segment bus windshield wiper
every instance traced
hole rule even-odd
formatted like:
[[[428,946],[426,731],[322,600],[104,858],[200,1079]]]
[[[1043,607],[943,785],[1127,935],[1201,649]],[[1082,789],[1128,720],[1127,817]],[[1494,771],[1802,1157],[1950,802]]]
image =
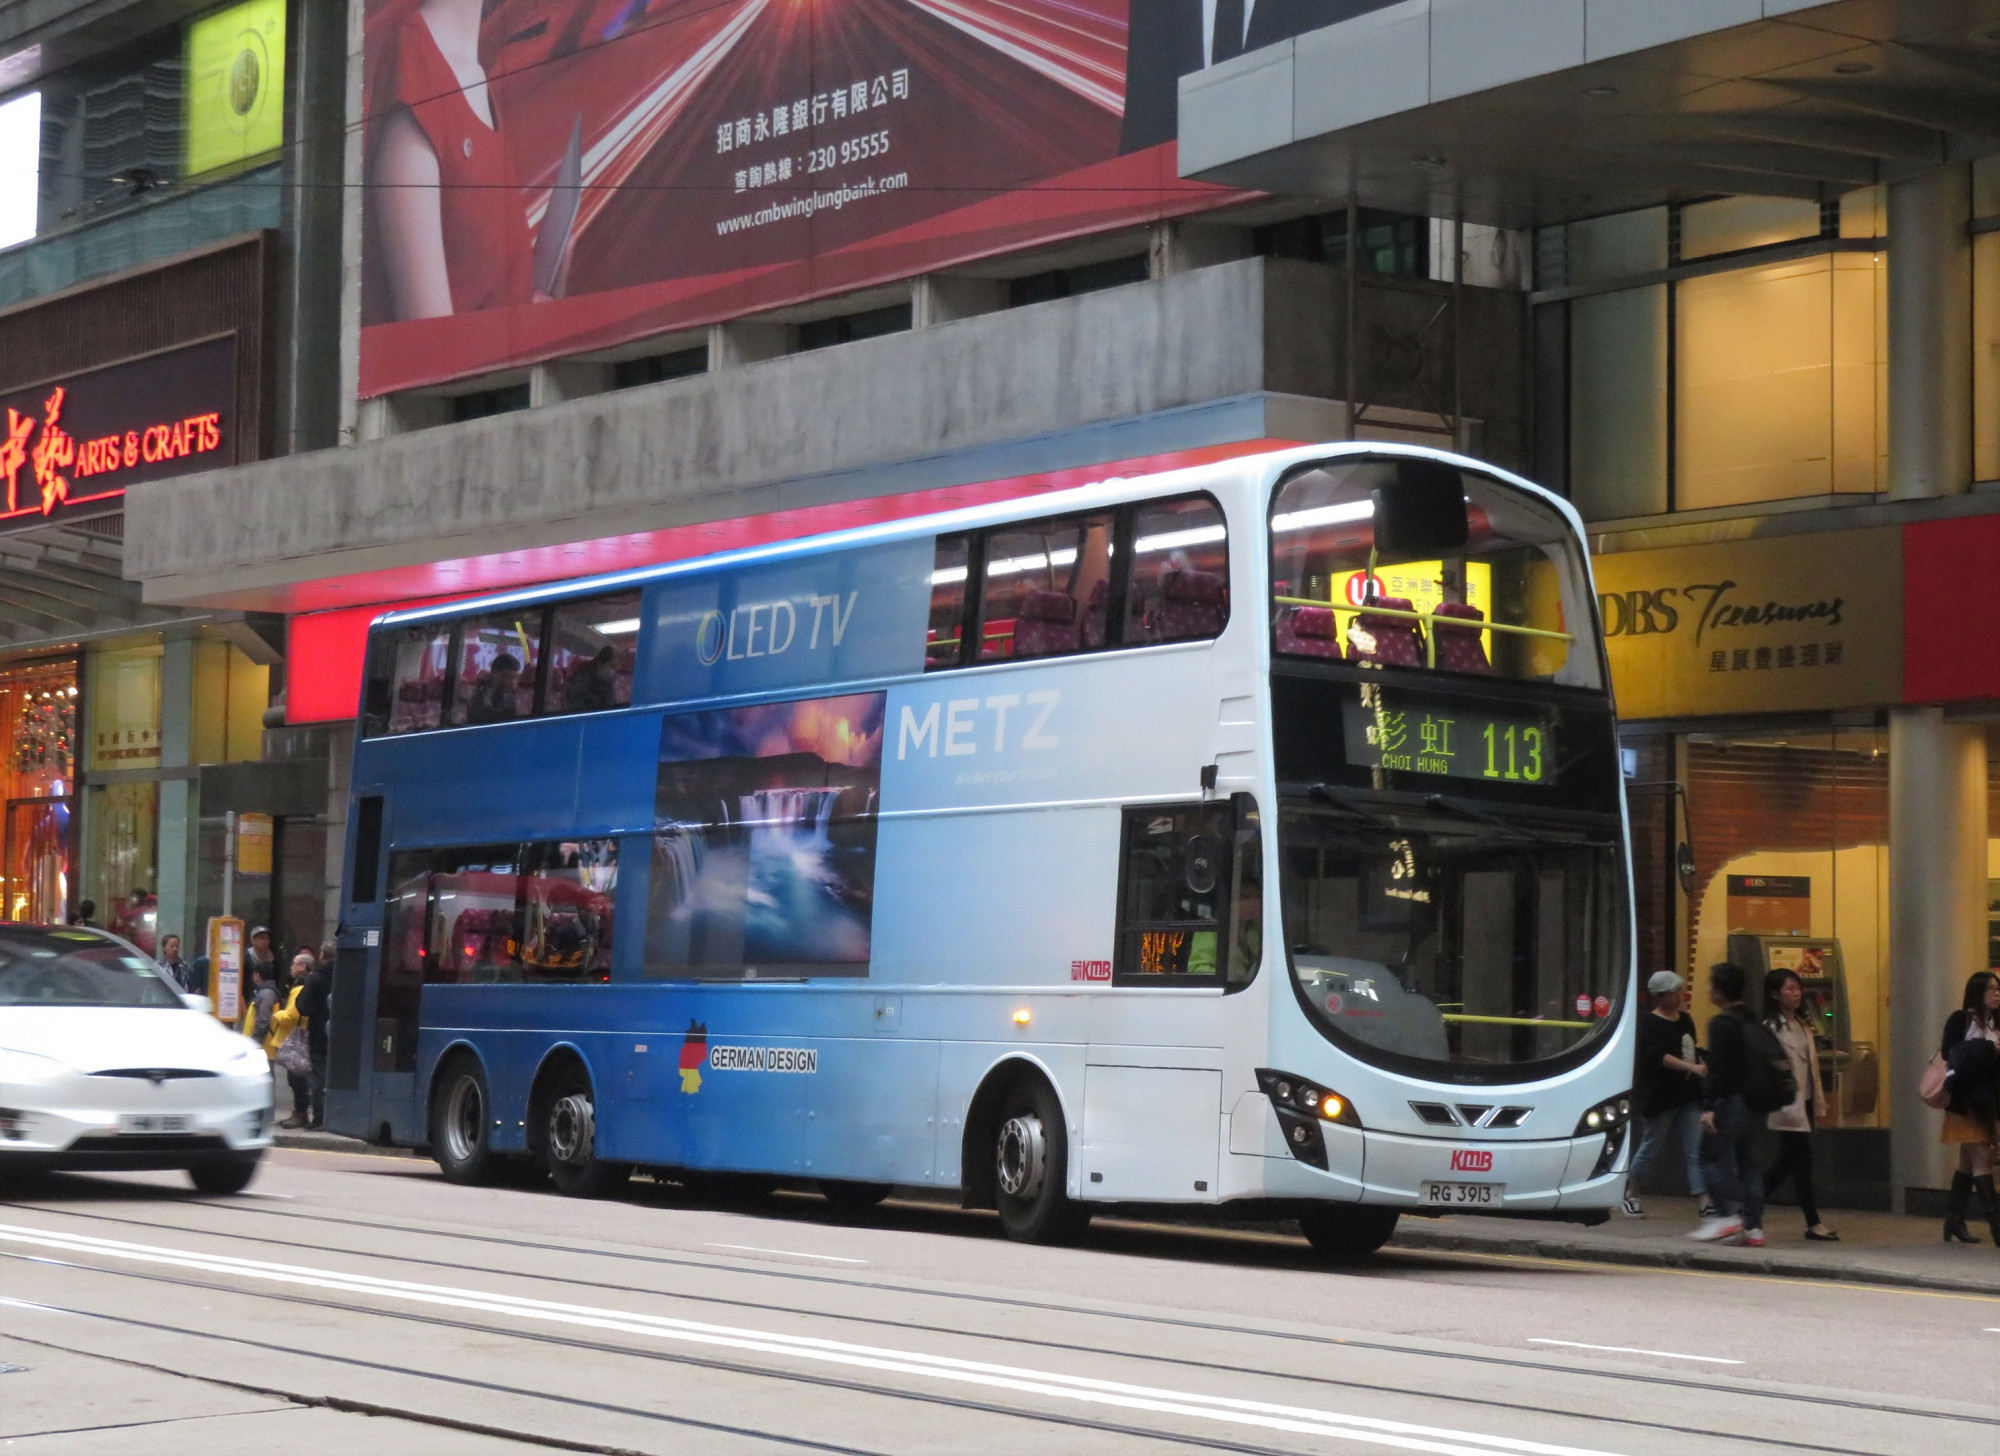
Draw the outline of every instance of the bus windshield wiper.
[[[1351,795],[1340,789],[1322,782],[1317,782],[1308,787],[1308,795],[1314,799],[1387,831],[1401,833],[1399,827],[1386,818],[1354,800]]]
[[[1529,826],[1517,823],[1467,804],[1447,799],[1441,794],[1429,794],[1424,801],[1432,808],[1496,827],[1510,837],[1530,842],[1577,848],[1605,848],[1609,842],[1600,839],[1578,838],[1555,834]]]

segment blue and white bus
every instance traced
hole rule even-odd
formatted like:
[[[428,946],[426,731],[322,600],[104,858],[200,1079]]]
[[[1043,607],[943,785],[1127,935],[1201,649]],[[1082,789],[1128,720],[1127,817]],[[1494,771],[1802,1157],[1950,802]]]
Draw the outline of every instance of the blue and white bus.
[[[1416,447],[1356,445],[1297,449],[381,618],[373,627],[353,770],[330,1062],[329,1126],[380,1142],[429,1147],[449,1179],[475,1182],[509,1159],[536,1160],[564,1193],[600,1194],[632,1174],[808,1181],[851,1210],[901,1187],[956,1191],[1020,1239],[1062,1238],[1104,1205],[1200,1205],[1300,1221],[1317,1246],[1338,1254],[1378,1247],[1403,1210],[1462,1209],[1598,1221],[1622,1191],[1635,1011],[1628,833],[1601,630],[1578,517],[1550,492],[1476,462]]]

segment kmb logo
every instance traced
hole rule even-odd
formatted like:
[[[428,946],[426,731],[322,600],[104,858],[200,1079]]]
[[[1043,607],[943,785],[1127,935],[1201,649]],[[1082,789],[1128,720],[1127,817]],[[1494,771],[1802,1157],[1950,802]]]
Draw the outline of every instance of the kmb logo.
[[[1490,1172],[1493,1167],[1493,1155],[1490,1150],[1476,1149],[1458,1149],[1452,1151],[1450,1163],[1451,1170],[1457,1172]]]

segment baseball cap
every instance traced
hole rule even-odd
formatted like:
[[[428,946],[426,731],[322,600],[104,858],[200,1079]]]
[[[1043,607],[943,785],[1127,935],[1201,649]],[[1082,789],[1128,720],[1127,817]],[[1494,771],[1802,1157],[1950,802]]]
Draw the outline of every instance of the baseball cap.
[[[267,935],[271,933],[268,927],[259,925],[252,929],[249,934],[249,938],[253,939],[258,935]]]
[[[1654,973],[1647,982],[1647,991],[1657,996],[1681,990],[1684,984],[1683,979],[1671,970],[1662,970]]]

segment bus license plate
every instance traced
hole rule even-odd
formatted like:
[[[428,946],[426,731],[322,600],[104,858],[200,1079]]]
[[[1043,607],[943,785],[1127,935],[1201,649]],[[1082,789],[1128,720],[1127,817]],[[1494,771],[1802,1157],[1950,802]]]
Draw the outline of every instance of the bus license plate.
[[[1436,1181],[1425,1181],[1421,1190],[1421,1202],[1426,1205],[1457,1207],[1496,1207],[1503,1203],[1504,1184],[1493,1183]]]
[[[123,1134],[167,1134],[188,1132],[193,1123],[190,1115],[162,1114],[127,1114],[120,1117],[119,1131]]]

